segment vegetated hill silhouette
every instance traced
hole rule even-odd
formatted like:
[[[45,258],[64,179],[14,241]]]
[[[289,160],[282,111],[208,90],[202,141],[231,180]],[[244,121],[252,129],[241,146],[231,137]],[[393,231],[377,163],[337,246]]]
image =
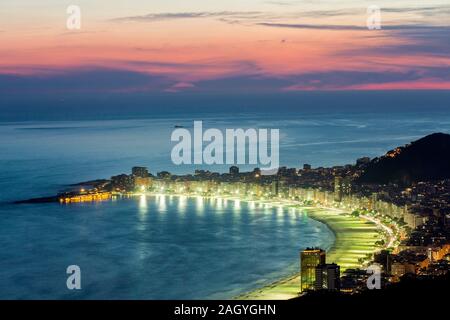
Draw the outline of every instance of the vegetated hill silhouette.
[[[397,148],[388,152],[383,156],[372,160],[358,180],[361,183],[373,183],[382,184],[395,183],[407,185],[413,182],[438,180],[450,178],[450,135],[442,133],[434,133],[411,143],[412,144]]]

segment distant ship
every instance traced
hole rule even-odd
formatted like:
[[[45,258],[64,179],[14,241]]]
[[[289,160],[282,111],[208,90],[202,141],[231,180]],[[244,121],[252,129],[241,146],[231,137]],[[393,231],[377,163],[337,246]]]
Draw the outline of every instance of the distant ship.
[[[175,125],[174,128],[184,128],[184,126],[180,125]]]

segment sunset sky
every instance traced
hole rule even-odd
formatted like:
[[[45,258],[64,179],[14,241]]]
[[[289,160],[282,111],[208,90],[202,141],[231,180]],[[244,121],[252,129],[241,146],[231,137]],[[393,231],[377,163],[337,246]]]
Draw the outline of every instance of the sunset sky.
[[[307,0],[303,1],[271,0],[183,0],[115,0],[13,0],[0,2],[0,92],[10,94],[52,92],[92,93],[111,92],[125,93],[144,92],[160,92],[175,94],[182,92],[282,92],[324,90],[351,90],[450,89],[450,4],[448,0],[404,1]],[[368,5],[377,5],[381,8],[382,30],[368,30],[366,25]],[[81,30],[66,29],[67,7],[72,4],[81,7]]]

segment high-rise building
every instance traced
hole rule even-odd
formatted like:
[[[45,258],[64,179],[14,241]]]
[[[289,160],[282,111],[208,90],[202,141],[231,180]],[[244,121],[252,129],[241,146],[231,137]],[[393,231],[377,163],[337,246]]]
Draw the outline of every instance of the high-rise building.
[[[303,170],[306,171],[312,170],[310,169],[312,168],[310,164],[304,164],[303,166]]]
[[[303,292],[309,290],[313,290],[315,286],[316,272],[316,267],[319,265],[325,264],[326,256],[325,251],[319,248],[308,248],[300,252],[301,278],[301,291]]]
[[[153,181],[151,177],[145,177],[134,176],[134,186],[135,190],[141,191],[145,191],[150,189],[152,187]]]
[[[134,181],[133,177],[125,174],[115,176],[111,177],[111,184],[114,190],[128,191],[132,191],[134,188]]]
[[[371,210],[377,210],[378,208],[377,203],[378,205],[378,193],[374,192],[371,195]]]
[[[229,173],[234,176],[239,174],[239,168],[236,166],[232,166],[231,168],[230,166]]]
[[[352,185],[351,183],[351,179],[348,177],[343,178],[339,176],[335,176],[334,187],[334,191],[335,201],[340,202],[341,202],[344,195],[350,195],[351,193],[351,189]]]
[[[315,284],[314,286],[315,290],[319,290],[338,291],[340,290],[340,267],[334,263],[332,264],[321,264],[316,267],[315,272]]]
[[[391,273],[392,257],[391,253],[387,250],[381,250],[381,251],[375,254],[374,257],[374,261],[382,266],[385,273],[389,274]]]
[[[334,183],[334,200],[338,202],[342,201],[343,192],[342,191],[342,177],[338,176],[335,176]]]
[[[352,186],[352,182],[350,177],[345,177],[342,181],[342,187],[341,187],[343,195],[349,195],[351,194]]]
[[[274,181],[272,181],[271,188],[272,189],[271,192],[272,196],[278,196],[280,187],[280,184],[278,180]]]

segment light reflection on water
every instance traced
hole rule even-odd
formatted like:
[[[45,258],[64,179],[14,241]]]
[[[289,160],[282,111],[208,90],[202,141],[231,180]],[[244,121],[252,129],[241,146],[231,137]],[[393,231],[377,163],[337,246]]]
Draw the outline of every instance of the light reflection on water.
[[[30,206],[0,207],[0,215],[5,221],[0,226],[0,241],[3,245],[0,255],[3,267],[0,282],[0,298],[18,298],[145,299],[186,299],[207,298],[226,299],[274,280],[298,270],[298,250],[307,246],[317,245],[326,248],[332,245],[334,237],[327,227],[317,222],[291,214],[291,210],[279,208],[260,208],[257,203],[226,199],[209,199],[198,197],[175,197],[142,195],[135,198],[92,204],[87,203],[64,206],[57,204],[41,204]],[[65,287],[65,268],[71,264],[80,264],[84,277],[83,290],[77,293],[69,292]]]
[[[146,195],[141,195],[139,198],[139,213],[141,216],[141,217],[145,216],[148,212],[147,198]]]
[[[157,201],[159,206],[158,208],[160,212],[165,212],[167,207],[166,204],[166,195],[158,195],[157,197]]]
[[[234,199],[234,210],[235,212],[239,212],[241,209],[241,205],[240,200],[236,199],[235,201]]]
[[[185,196],[179,196],[178,199],[178,211],[180,214],[184,214],[186,211],[187,201],[187,197]]]
[[[204,200],[205,200],[204,198],[199,196],[200,197],[196,197],[196,207],[195,212],[199,214],[203,213],[204,211]]]
[[[153,173],[162,170],[185,174],[198,168],[224,172],[228,170],[228,165],[214,167],[174,166],[170,160],[170,136],[174,124],[182,120],[177,118],[101,121],[2,123],[0,127],[0,236],[0,298],[98,298],[166,298],[227,298],[263,283],[270,282],[298,267],[298,251],[301,247],[316,245],[325,247],[332,243],[333,236],[326,227],[308,219],[304,210],[297,210],[294,215],[280,213],[269,204],[241,202],[239,212],[231,200],[221,199],[197,205],[196,199],[174,197],[168,200],[163,196],[132,199],[115,199],[107,203],[63,206],[52,204],[13,206],[6,202],[29,198],[52,195],[69,184],[112,176],[122,172],[129,173],[130,168],[138,164],[148,165]],[[376,157],[391,149],[436,131],[449,132],[449,112],[435,112],[430,105],[426,114],[403,111],[386,118],[386,114],[344,113],[300,114],[296,112],[288,116],[278,111],[274,114],[256,112],[243,118],[235,115],[231,118],[220,116],[224,128],[248,127],[255,124],[278,128],[289,138],[281,140],[280,153],[283,157],[283,165],[298,166],[299,161],[317,166],[331,166],[349,163],[362,156]],[[67,292],[65,286],[67,266],[75,263],[81,266],[84,277],[84,289],[79,293]],[[188,126],[198,114],[190,114],[181,122]],[[213,115],[204,125],[215,126],[217,122]]]

